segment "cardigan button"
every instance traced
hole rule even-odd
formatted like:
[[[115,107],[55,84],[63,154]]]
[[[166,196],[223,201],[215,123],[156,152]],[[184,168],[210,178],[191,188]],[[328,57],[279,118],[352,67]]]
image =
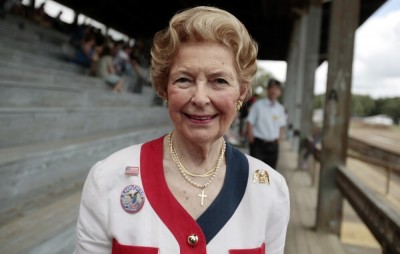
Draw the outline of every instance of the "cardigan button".
[[[195,234],[191,234],[190,236],[189,234],[187,241],[189,245],[194,246],[198,243],[198,236]]]

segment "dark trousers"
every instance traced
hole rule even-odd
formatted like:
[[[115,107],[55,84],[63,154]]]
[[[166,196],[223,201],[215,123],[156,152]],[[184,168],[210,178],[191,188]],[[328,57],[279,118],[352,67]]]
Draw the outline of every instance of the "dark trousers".
[[[253,143],[250,144],[250,155],[254,157],[259,159],[267,164],[271,167],[275,169],[276,167],[277,162],[279,154],[279,145],[277,141],[277,140],[269,142],[258,138],[255,138]]]

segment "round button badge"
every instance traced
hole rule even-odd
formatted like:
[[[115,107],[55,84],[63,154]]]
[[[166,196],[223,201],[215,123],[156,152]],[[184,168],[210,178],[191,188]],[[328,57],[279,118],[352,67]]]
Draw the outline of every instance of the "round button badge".
[[[120,196],[120,202],[122,207],[126,212],[131,213],[135,213],[137,212],[142,208],[145,201],[145,198],[143,190],[140,186],[136,185],[128,185],[130,186],[125,187]]]

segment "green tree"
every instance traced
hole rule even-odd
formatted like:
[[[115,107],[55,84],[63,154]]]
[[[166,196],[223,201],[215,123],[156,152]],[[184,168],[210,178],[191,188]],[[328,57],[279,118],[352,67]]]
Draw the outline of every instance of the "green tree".
[[[370,96],[353,94],[352,97],[352,106],[351,110],[353,116],[360,116],[360,117],[376,115],[383,114],[390,116],[395,124],[400,124],[400,97],[388,98],[381,98],[374,100]],[[323,108],[324,106],[325,94],[319,94],[314,97],[314,109]]]
[[[399,124],[400,116],[400,97],[396,97],[394,98],[390,98],[384,99],[382,104],[381,113],[390,116],[395,124]]]
[[[315,94],[313,103],[314,105],[314,109],[316,109],[323,108],[324,104],[324,98],[325,94],[318,94],[320,95],[316,95]]]
[[[274,77],[273,76],[272,73],[269,72],[261,68],[258,68],[257,71],[256,75],[252,83],[252,87],[253,91],[254,94],[257,88],[259,89],[262,88],[262,92],[260,95],[260,97],[265,97],[266,93],[266,88],[269,80]]]
[[[370,96],[366,95],[353,95],[352,98],[352,111],[351,111],[353,116],[369,116],[373,114],[373,111],[375,107],[375,101]]]

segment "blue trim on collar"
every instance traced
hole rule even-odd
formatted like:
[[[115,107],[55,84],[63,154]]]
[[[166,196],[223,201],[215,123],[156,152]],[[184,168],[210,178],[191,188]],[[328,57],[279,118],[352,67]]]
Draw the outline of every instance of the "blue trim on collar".
[[[227,170],[223,186],[219,194],[207,210],[196,220],[200,227],[201,227],[206,238],[206,242],[209,243],[225,225],[233,215],[240,203],[244,195],[247,185],[249,173],[249,165],[246,156],[241,152],[227,143],[226,155]]]

